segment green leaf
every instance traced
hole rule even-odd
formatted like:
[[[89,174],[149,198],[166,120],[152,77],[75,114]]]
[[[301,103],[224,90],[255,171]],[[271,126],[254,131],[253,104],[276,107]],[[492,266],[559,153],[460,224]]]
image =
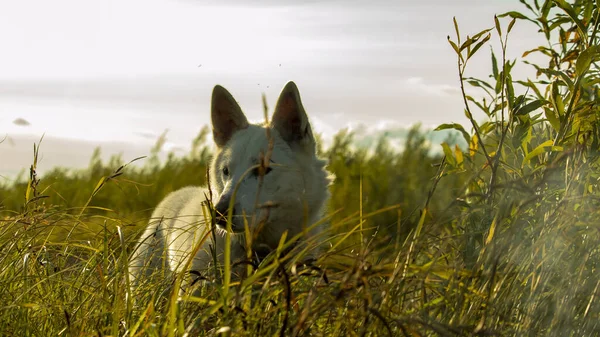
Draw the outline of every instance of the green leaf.
[[[461,59],[462,61],[462,56],[458,47],[455,42],[453,42],[450,38],[450,36],[447,37],[448,41],[451,45],[455,51],[459,56]]]
[[[563,9],[571,19],[577,26],[580,31],[581,36],[585,36],[587,32],[587,28],[579,19],[572,6],[564,0],[554,0],[554,4],[555,2],[559,8]]]
[[[459,50],[462,51],[466,48],[470,47],[473,43],[477,41],[477,39],[473,38],[471,38],[467,36],[467,40],[461,45],[460,46]]]
[[[573,82],[565,72],[552,70],[553,69],[540,69],[543,73],[552,75],[558,77],[563,80],[563,81],[568,87],[571,92],[574,88],[574,84]]]
[[[558,85],[558,81],[554,81],[552,84],[552,102],[555,110],[559,117],[563,116],[564,114],[564,103],[562,97],[559,92]]]
[[[475,134],[471,139],[471,140],[469,143],[469,153],[470,157],[473,157],[477,152],[479,144],[477,135]]]
[[[107,177],[103,176],[98,182],[92,193],[92,196],[95,196],[102,187],[103,187],[107,180]]]
[[[493,75],[494,79],[498,80],[498,69],[497,60],[493,51],[493,49],[490,45],[492,63],[492,67]]]
[[[541,13],[541,19],[546,20],[546,19],[553,4],[553,1],[551,0],[546,0],[542,6]]]
[[[485,33],[488,33],[488,37],[484,38],[484,42],[488,40],[489,40],[489,31],[492,29],[486,29],[471,37],[467,36],[467,40],[461,45],[460,46],[459,50],[462,51],[467,48],[469,56],[472,53],[469,49],[472,45],[478,41]]]
[[[485,29],[476,34],[472,37],[473,39],[477,40],[482,36],[485,34],[490,32],[493,28],[487,28],[489,29]]]
[[[437,131],[449,129],[453,129],[461,132],[463,136],[467,143],[467,145],[470,141],[470,135],[467,133],[462,125],[457,123],[452,123],[448,124],[442,124],[437,127],[434,131]]]
[[[466,99],[474,104],[487,115],[490,116],[490,114],[489,107],[485,105],[485,98],[483,99],[483,103],[480,102],[476,100],[472,97],[468,95],[465,96]]]
[[[502,87],[502,82],[499,78],[496,82],[495,89],[495,93],[498,94],[500,93],[503,88]],[[499,77],[502,77],[504,76],[504,72],[502,70],[499,74]]]
[[[457,17],[453,17],[453,21],[456,34],[457,38],[458,44],[460,44],[460,35],[458,25],[456,18]]]
[[[545,152],[554,151],[561,151],[564,149],[560,146],[553,146],[553,140],[547,140],[547,141],[543,143],[538,146],[528,154],[527,155],[524,159],[522,163],[522,167],[533,158]]]
[[[484,89],[489,89],[493,90],[493,87],[488,83],[482,80],[475,78],[470,78],[468,79],[467,80],[467,84],[468,82],[471,86],[478,87]]]
[[[496,227],[497,227],[498,217],[499,211],[493,219],[489,229],[488,234],[486,238],[485,243],[486,245],[489,244],[492,240],[493,239]]]
[[[527,142],[528,141],[527,137],[531,130],[531,122],[528,120],[518,125],[517,125],[514,131],[513,137],[511,137],[513,148],[517,148],[521,146]]]
[[[548,48],[543,46],[539,46],[535,48],[525,51],[522,55],[523,58],[534,52],[539,52],[549,57],[553,57],[551,49]]]
[[[498,16],[495,15],[494,18],[495,26],[496,30],[500,37],[501,36],[502,36],[501,28],[500,23],[498,19]]]
[[[515,111],[521,108],[525,102],[525,95],[519,95],[519,96],[515,98],[515,100],[512,105],[513,111]]]
[[[446,157],[446,161],[450,166],[455,167],[457,166],[456,160],[453,155],[453,152],[449,145],[445,142],[444,141],[441,145],[443,149],[443,151]]]
[[[516,18],[513,18],[509,24],[507,30],[507,34],[510,33],[516,21]]]
[[[534,100],[523,106],[519,108],[515,111],[515,115],[524,115],[529,113],[543,106],[546,102],[542,100]]]
[[[515,82],[524,86],[534,91],[536,95],[539,99],[542,99],[544,97],[539,90],[539,88],[530,80],[526,81],[528,82],[522,81],[515,81]]]
[[[576,64],[576,72],[577,76],[582,76],[589,68],[594,58],[597,57],[598,51],[600,53],[599,46],[591,46],[580,53],[577,59]]]
[[[481,48],[481,46],[485,44],[486,42],[490,40],[491,36],[488,32],[488,35],[485,36],[483,40],[478,43],[472,50],[470,50],[467,56],[467,60],[469,58],[476,53],[477,50]]]
[[[464,159],[463,153],[458,144],[455,144],[455,146],[454,153],[456,158],[457,166],[462,166]]]
[[[510,11],[499,15],[497,16],[499,17],[503,17],[510,16],[511,18],[518,19],[532,20],[520,12],[514,11]]]
[[[464,111],[465,116],[469,119],[469,120],[474,121],[473,118],[473,117],[469,110],[465,108]]]
[[[592,17],[594,5],[592,1],[587,1],[586,3],[584,12],[583,17],[584,22],[590,22],[590,21]]]
[[[507,71],[505,75],[505,82],[507,94],[507,98],[508,102],[512,105],[512,102],[514,102],[514,89],[513,84],[512,77],[509,71],[510,66],[508,65],[505,67]]]

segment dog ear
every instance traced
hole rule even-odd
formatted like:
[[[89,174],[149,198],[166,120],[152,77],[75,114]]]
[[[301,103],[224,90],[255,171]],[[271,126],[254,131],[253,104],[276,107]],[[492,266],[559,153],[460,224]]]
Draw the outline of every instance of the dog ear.
[[[234,133],[249,126],[248,121],[237,102],[229,92],[223,87],[219,85],[216,85],[213,90],[212,94],[211,109],[211,116],[213,131],[213,138],[217,146],[220,147],[224,146],[230,139]]]
[[[294,149],[300,149],[315,154],[315,142],[310,124],[302,103],[298,89],[295,83],[291,81],[286,84],[281,93],[276,104],[275,111],[272,117],[271,124],[274,129],[276,129],[283,139]]]

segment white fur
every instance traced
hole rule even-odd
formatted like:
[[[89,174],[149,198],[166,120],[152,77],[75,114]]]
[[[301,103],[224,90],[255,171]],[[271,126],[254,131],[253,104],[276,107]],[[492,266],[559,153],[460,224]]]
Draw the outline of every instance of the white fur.
[[[276,248],[284,232],[291,238],[319,220],[329,195],[327,188],[329,181],[324,162],[315,156],[315,140],[297,88],[293,82],[289,82],[281,92],[270,125],[251,125],[232,96],[222,86],[216,86],[213,91],[211,113],[214,140],[218,147],[210,167],[210,183],[213,194],[213,204],[225,214],[237,184],[237,190],[231,222],[235,232],[231,237],[231,263],[246,259],[245,235],[239,233],[247,223],[253,235],[253,249],[271,251]],[[210,230],[210,216],[205,205],[209,190],[201,187],[185,187],[168,195],[156,208],[132,255],[129,268],[133,287],[159,270],[170,272],[183,272],[192,251],[208,233],[208,237],[196,253],[189,269],[205,274],[214,261],[209,247],[215,245]],[[262,176],[262,185],[259,171],[249,169],[269,152],[271,159],[268,172]],[[222,264],[225,241],[223,224],[216,235],[217,261]],[[316,227],[305,234],[309,236],[319,234],[322,228]],[[273,150],[268,152],[270,140]]]

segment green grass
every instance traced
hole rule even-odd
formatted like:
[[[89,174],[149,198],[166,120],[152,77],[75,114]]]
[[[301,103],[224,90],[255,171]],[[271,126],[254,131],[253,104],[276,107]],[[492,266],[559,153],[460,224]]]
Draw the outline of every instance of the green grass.
[[[185,335],[264,336],[600,336],[600,250],[600,149],[598,44],[599,8],[592,1],[524,2],[528,13],[512,12],[499,17],[490,29],[465,39],[456,27],[456,37],[449,39],[457,54],[458,72],[470,125],[444,124],[439,129],[456,129],[464,136],[468,150],[443,144],[444,157],[431,155],[423,133],[417,128],[412,129],[402,152],[394,151],[383,138],[372,151],[352,148],[352,134],[341,131],[328,149],[318,149],[321,156],[329,159],[329,170],[336,175],[326,219],[331,225],[318,260],[306,261],[307,251],[299,246],[286,254],[284,247],[270,255],[243,280],[232,280],[227,290],[209,277],[197,297],[178,297],[168,277],[149,281],[130,294],[127,286],[126,263],[131,246],[154,206],[170,191],[189,184],[203,184],[210,154],[206,144],[207,129],[200,133],[189,156],[158,161],[161,140],[142,166],[126,166],[118,156],[103,164],[95,154],[88,169],[75,172],[56,169],[39,180],[35,175],[35,158],[28,182],[0,186],[0,334],[23,336],[181,336]],[[548,56],[548,64],[533,64],[540,76],[530,80],[511,73],[514,62],[504,57],[513,23],[537,25],[551,43],[532,50]],[[489,33],[501,41],[501,53],[492,52],[490,77],[484,80],[467,77],[470,57],[481,54]],[[466,86],[485,95],[485,101],[468,96]],[[473,119],[474,108],[487,115],[483,122]]]

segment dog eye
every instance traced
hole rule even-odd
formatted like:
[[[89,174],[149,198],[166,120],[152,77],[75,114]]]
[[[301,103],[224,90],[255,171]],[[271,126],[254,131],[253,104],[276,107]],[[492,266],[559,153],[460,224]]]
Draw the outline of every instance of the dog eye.
[[[229,171],[228,167],[224,167],[222,170],[222,174],[225,176],[229,176]]]

